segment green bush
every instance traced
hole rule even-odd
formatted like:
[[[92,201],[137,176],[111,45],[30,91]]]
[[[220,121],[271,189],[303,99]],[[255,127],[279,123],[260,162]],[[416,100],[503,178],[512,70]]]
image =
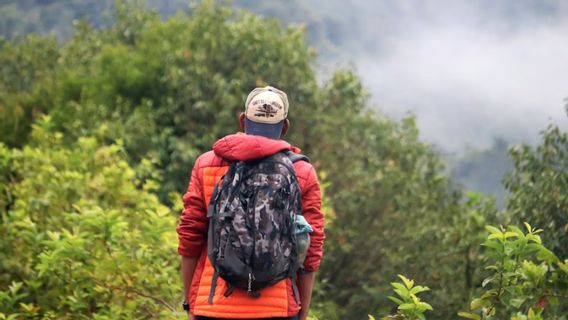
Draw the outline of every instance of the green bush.
[[[144,172],[152,172],[151,164],[143,160],[138,168],[131,168],[125,160],[124,149],[120,144],[104,145],[94,138],[82,137],[72,144],[65,143],[62,135],[49,129],[52,124],[47,116],[34,126],[29,143],[21,149],[10,149],[0,144],[0,175],[3,179],[0,200],[0,318],[32,319],[120,319],[174,317],[180,298],[179,268],[176,250],[177,239],[175,229],[177,220],[170,209],[161,204],[151,190],[157,186]]]
[[[471,301],[470,307],[473,312],[460,312],[459,315],[463,318],[478,320],[493,319],[529,320],[550,319],[567,320],[568,278],[568,260],[563,262],[551,251],[543,245],[540,235],[542,229],[536,229],[525,222],[526,232],[514,226],[503,227],[499,228],[488,226],[489,235],[483,245],[486,249],[485,256],[488,258],[484,268],[490,273],[482,282],[483,290],[481,295]]]
[[[422,292],[429,291],[428,287],[418,285],[414,286],[414,281],[407,278],[402,275],[397,276],[403,281],[399,282],[393,282],[391,285],[398,297],[389,296],[388,298],[397,305],[397,314],[383,317],[382,320],[408,319],[409,320],[425,320],[427,317],[423,314],[427,311],[433,311],[432,306],[422,300],[416,295]],[[369,315],[369,320],[377,320],[371,315]]]

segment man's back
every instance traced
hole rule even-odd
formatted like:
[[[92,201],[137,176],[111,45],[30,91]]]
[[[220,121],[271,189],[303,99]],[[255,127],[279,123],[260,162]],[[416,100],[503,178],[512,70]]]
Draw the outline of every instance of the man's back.
[[[282,140],[275,140],[253,135],[237,134],[228,136],[215,143],[213,149],[199,157],[193,169],[189,187],[183,198],[185,207],[178,230],[180,240],[179,251],[181,256],[198,258],[198,263],[192,275],[192,284],[188,294],[191,311],[195,315],[219,318],[256,318],[289,317],[296,315],[300,309],[295,299],[290,279],[283,280],[271,287],[262,290],[260,298],[250,298],[244,290],[237,290],[226,296],[228,284],[220,278],[210,300],[210,290],[213,277],[213,268],[207,256],[207,208],[215,185],[227,171],[231,162],[240,160],[247,161],[263,158],[284,150],[299,151]],[[302,213],[312,227],[311,242],[304,265],[305,272],[317,271],[321,259],[324,236],[323,229],[323,216],[320,210],[321,202],[320,188],[315,171],[312,165],[304,161],[297,161],[294,165],[301,192]]]

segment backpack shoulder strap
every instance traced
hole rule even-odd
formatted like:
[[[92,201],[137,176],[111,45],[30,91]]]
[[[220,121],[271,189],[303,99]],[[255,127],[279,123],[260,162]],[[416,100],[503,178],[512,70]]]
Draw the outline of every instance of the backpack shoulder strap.
[[[286,150],[282,152],[289,157],[293,164],[294,163],[298,161],[305,161],[309,163],[310,162],[309,158],[305,155],[303,154],[295,153],[289,150]]]

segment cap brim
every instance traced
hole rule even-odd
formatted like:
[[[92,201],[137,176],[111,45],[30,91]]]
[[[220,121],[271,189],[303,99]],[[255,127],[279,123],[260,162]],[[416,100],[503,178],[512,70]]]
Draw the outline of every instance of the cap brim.
[[[271,124],[254,122],[245,117],[245,133],[253,135],[257,135],[266,137],[272,139],[280,139],[284,121],[275,124]]]

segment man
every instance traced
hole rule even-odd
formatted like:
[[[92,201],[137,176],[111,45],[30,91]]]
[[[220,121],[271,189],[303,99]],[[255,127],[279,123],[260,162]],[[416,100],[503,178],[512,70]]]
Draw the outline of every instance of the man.
[[[210,199],[216,184],[227,171],[232,161],[246,161],[260,159],[287,150],[298,153],[300,150],[279,138],[287,133],[291,123],[287,118],[289,105],[286,93],[269,86],[263,88],[256,88],[249,95],[245,104],[245,112],[240,114],[239,119],[240,127],[246,132],[226,136],[215,143],[212,150],[201,155],[195,163],[187,191],[183,197],[184,208],[178,228],[179,242],[178,252],[182,257],[182,274],[185,298],[184,309],[189,309],[189,319],[203,320],[214,319],[240,319],[305,320],[308,314],[314,280],[314,273],[319,268],[324,238],[324,220],[321,211],[321,197],[319,183],[313,166],[305,160],[294,162],[294,167],[298,180],[301,193],[302,214],[314,230],[310,235],[310,245],[301,271],[297,276],[298,299],[295,295],[291,279],[286,279],[260,291],[260,297],[250,297],[245,290],[233,289],[220,277],[213,287],[214,270],[207,255],[207,238],[208,224],[207,211]]]

